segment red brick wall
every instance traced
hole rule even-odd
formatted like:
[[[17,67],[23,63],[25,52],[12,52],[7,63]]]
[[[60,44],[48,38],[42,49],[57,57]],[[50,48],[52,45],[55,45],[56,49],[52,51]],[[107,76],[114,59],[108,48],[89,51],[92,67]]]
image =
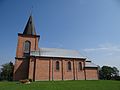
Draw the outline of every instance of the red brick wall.
[[[35,37],[30,36],[32,37],[27,37],[23,36],[19,35],[21,36],[18,36],[18,41],[16,53],[16,57],[21,58],[23,57],[23,46],[25,41],[27,40],[31,42],[31,51],[34,51],[32,50],[38,49],[38,39],[39,38]]]
[[[33,80],[34,78],[34,68],[35,58],[30,58],[29,65],[29,71],[28,78]]]
[[[78,68],[78,63],[81,62],[83,67],[84,67],[84,63],[83,60],[66,59],[62,59],[58,58],[54,59],[50,58],[38,58],[36,59],[35,72],[35,79],[36,81],[45,80],[75,80],[73,79],[78,80],[84,80],[85,78],[85,74],[84,76],[85,72],[84,74],[84,69],[80,70]],[[34,63],[35,59],[34,62],[31,58],[30,60],[29,69],[29,78],[33,79],[33,75],[34,69],[33,70],[34,66]],[[59,70],[60,71],[56,70],[56,61],[59,61],[59,66],[60,64]],[[67,67],[69,60],[71,63],[71,71],[68,70],[68,65]]]
[[[36,65],[35,76],[35,80],[49,80],[49,59],[46,59],[42,58],[40,59],[36,59]]]
[[[84,67],[84,61],[77,60],[76,63],[76,69],[77,73],[76,71],[76,76],[77,80],[85,80],[85,76]],[[83,63],[82,64],[82,70],[79,69],[79,62]]]
[[[26,79],[28,78],[28,64],[29,64],[27,60],[20,60],[16,59],[14,70],[13,80],[17,80]]]
[[[97,68],[87,68],[85,69],[86,73],[86,80],[98,80],[98,72]]]
[[[60,59],[56,59],[54,60],[53,61],[53,76],[54,80],[62,80],[62,64]],[[56,61],[60,62],[59,63],[59,70],[56,70]]]
[[[31,50],[35,50],[38,49],[38,37],[32,36],[28,36],[18,35],[18,40],[16,52],[16,59],[14,67],[14,71],[13,78],[14,80],[27,79],[28,77],[28,75],[30,70],[29,69],[29,59],[26,59],[22,56],[24,55],[23,50],[23,46],[25,41],[27,40],[31,42]],[[29,76],[30,77],[31,77],[33,76]]]
[[[74,80],[73,71],[73,61],[68,59],[66,59],[65,61],[64,59],[63,65],[63,69],[64,73],[63,71],[64,75],[63,73],[64,79],[65,80]],[[69,72],[68,68],[68,64],[69,60],[71,63],[71,70]]]
[[[29,70],[28,74],[29,72],[28,78],[32,79],[36,81],[54,80],[85,80],[85,74],[86,76],[86,80],[98,80],[98,75],[97,68],[85,68],[85,71],[84,68],[84,61],[79,59],[78,60],[74,59],[62,59],[58,58],[54,59],[50,58],[37,58],[31,57],[30,59],[29,66]],[[16,60],[16,66],[15,71],[17,71],[16,68],[20,68],[18,71],[15,75],[18,76],[14,79],[17,80],[23,79],[27,78],[27,70],[26,66],[27,62],[24,62],[23,64],[23,60]],[[59,61],[59,65],[60,65],[59,71],[56,70],[56,61]],[[71,63],[71,71],[68,70],[68,65],[67,67],[69,60]],[[79,62],[81,62],[83,68],[80,70],[78,66]],[[20,69],[21,63],[23,65]]]

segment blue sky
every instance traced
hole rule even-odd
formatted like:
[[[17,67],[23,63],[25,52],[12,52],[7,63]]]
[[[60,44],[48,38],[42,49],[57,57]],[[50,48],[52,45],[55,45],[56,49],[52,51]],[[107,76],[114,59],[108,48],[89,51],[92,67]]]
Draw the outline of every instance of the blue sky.
[[[120,69],[120,1],[118,0],[0,0],[0,60],[1,64],[11,61],[15,62],[14,58],[16,53],[17,39],[17,33],[20,32],[22,33],[25,27],[27,21],[29,17],[32,8],[32,14],[34,19],[35,27],[37,32],[41,37],[39,43],[39,47],[62,48],[68,49],[77,50],[83,55],[86,56],[95,63],[101,66],[106,65],[116,66],[116,67]]]

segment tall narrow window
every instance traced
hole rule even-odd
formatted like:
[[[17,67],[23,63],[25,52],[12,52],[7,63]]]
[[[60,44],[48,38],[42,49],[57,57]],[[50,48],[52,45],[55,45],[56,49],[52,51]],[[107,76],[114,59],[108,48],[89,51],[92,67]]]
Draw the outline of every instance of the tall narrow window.
[[[56,61],[56,70],[59,70],[59,61]]]
[[[79,61],[78,66],[79,70],[82,70],[82,63],[80,62]]]
[[[68,65],[68,70],[71,71],[71,62],[69,60]]]
[[[24,53],[30,53],[30,49],[31,45],[30,41],[25,41],[24,46]]]

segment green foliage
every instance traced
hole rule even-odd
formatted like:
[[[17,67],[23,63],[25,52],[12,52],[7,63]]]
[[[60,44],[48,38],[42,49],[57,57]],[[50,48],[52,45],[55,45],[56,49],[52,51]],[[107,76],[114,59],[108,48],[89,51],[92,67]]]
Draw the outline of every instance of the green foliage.
[[[113,67],[113,72],[114,76],[119,76],[119,70],[115,67]]]
[[[1,70],[0,77],[1,75],[1,80],[5,80],[12,81],[13,75],[13,69],[14,67],[12,62],[8,62],[10,63],[3,64]]]
[[[43,81],[39,82],[33,82],[29,84],[21,84],[17,82],[0,82],[0,90],[120,90],[120,81],[103,80],[89,81],[82,80],[80,81],[47,81],[41,82]]]
[[[99,75],[100,79],[108,80],[115,79],[115,76],[116,78],[119,74],[119,72],[117,68],[116,67],[104,66],[99,70]]]

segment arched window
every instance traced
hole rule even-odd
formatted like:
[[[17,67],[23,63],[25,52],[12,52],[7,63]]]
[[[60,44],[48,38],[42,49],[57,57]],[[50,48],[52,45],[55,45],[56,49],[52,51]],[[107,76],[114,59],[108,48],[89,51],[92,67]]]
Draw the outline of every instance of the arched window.
[[[79,61],[78,66],[79,70],[82,70],[82,63],[80,62]]]
[[[31,44],[30,41],[25,41],[24,46],[24,53],[30,53]]]
[[[56,70],[59,70],[59,61],[56,61]]]
[[[68,70],[71,71],[71,62],[69,60],[68,65]]]

